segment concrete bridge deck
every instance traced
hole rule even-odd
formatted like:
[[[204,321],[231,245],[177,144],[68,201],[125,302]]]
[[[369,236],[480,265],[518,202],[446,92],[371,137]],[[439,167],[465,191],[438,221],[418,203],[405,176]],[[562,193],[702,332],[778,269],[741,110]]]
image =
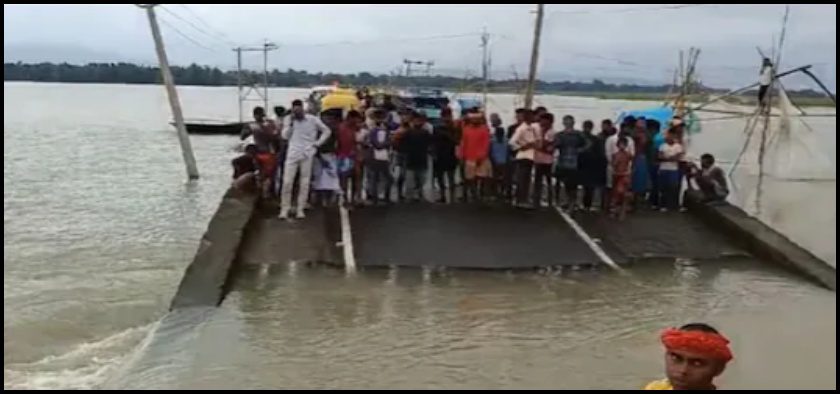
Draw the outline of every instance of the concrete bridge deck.
[[[579,213],[569,216],[548,208],[529,211],[501,205],[406,203],[344,211],[337,208],[315,209],[304,220],[287,222],[276,219],[276,205],[260,202],[248,193],[229,190],[209,226],[172,302],[172,309],[202,305],[216,305],[222,301],[226,290],[235,279],[237,266],[283,264],[291,261],[332,264],[340,267],[367,268],[394,266],[516,270],[573,265],[625,264],[642,260],[715,259],[755,255],[808,277],[831,290],[836,286],[835,269],[773,230],[734,207],[695,206],[692,213],[665,213],[642,211],[629,215],[625,221],[617,221],[601,214]]]
[[[646,258],[711,259],[747,255],[723,236],[712,231],[698,219],[683,213],[665,213],[642,211],[629,216],[625,221],[618,221],[597,213],[575,213],[572,219],[579,223],[585,234],[577,233],[553,207],[529,211],[504,205],[430,204],[414,204],[408,203],[383,207],[368,207],[352,211],[350,215],[356,261],[359,266],[444,266],[458,268],[493,269],[526,269],[550,266],[602,264],[602,260],[585,241],[585,237],[594,238],[615,262],[624,263]]]

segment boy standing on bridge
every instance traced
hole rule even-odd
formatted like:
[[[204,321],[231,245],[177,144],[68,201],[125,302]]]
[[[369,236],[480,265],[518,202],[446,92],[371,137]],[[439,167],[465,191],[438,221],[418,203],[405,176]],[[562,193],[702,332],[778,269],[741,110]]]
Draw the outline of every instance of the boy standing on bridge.
[[[660,198],[661,210],[663,212],[679,209],[679,195],[681,184],[680,162],[683,160],[684,154],[683,146],[678,141],[678,135],[673,129],[666,134],[665,144],[660,147],[659,152],[660,165],[659,168],[659,185],[662,197]]]
[[[554,142],[555,132],[553,128],[554,122],[554,117],[552,113],[545,112],[537,117],[537,125],[538,143],[536,147],[534,158],[534,187],[533,204],[535,208],[541,206],[543,186],[545,186],[548,196],[548,202],[549,206],[553,205],[554,197],[552,193],[552,165],[554,161]]]
[[[567,196],[565,206],[570,211],[574,211],[577,206],[577,192],[579,181],[578,161],[581,153],[586,151],[591,148],[591,141],[583,137],[582,133],[574,128],[575,124],[575,118],[570,115],[563,116],[563,130],[555,135],[554,140],[555,147],[558,153],[555,169],[556,182],[555,187],[555,196],[559,201],[560,188],[560,184],[562,184]]]
[[[351,200],[353,204],[357,203],[359,187],[360,178],[357,173],[356,159],[358,160],[357,138],[363,121],[362,116],[358,111],[352,110],[347,113],[346,117],[341,123],[338,128],[336,155],[340,186],[344,197],[345,204],[350,204]],[[353,189],[347,184],[352,183],[352,188]]]
[[[618,151],[613,154],[610,163],[612,167],[612,216],[618,216],[620,220],[624,219],[626,214],[628,199],[631,192],[630,188],[633,160],[633,156],[628,149],[628,137],[619,137],[617,144]]]
[[[432,137],[426,128],[426,119],[424,115],[420,113],[414,113],[411,119],[411,123],[402,138],[400,144],[405,156],[404,170],[412,188],[406,193],[407,197],[416,201],[425,200],[423,189],[426,182],[430,148]]]
[[[365,133],[368,145],[371,151],[371,155],[368,164],[369,187],[368,194],[374,204],[378,204],[380,197],[379,189],[380,181],[384,181],[385,197],[386,202],[391,202],[391,191],[393,179],[390,169],[390,162],[392,137],[391,133],[385,124],[385,113],[381,110],[376,110],[373,115],[373,126]]]
[[[471,194],[476,202],[480,200],[479,190],[483,188],[486,182],[490,179],[492,170],[489,158],[490,138],[490,132],[483,114],[479,111],[473,108],[467,115],[467,119],[462,128],[462,134],[460,150],[464,164],[464,170],[466,190],[465,199]]]
[[[491,157],[493,177],[493,194],[501,200],[509,200],[511,188],[510,181],[510,151],[505,134],[505,130],[502,126],[502,121],[497,113],[492,113],[490,117],[493,133],[491,145]]]
[[[530,191],[535,153],[535,149],[539,142],[539,136],[537,130],[537,126],[533,121],[534,119],[532,111],[525,109],[522,113],[522,121],[509,140],[510,147],[516,152],[515,158],[517,183],[516,188],[516,201],[514,205],[521,208],[531,208],[528,199]]]

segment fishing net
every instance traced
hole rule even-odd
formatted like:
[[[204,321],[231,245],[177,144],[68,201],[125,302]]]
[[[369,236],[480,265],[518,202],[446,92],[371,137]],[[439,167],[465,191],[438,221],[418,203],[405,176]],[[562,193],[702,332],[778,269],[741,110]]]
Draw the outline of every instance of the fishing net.
[[[770,118],[756,109],[756,114],[746,119],[744,130],[746,141],[730,172],[730,201],[800,244],[830,262],[836,260],[836,252],[825,245],[833,245],[836,216],[835,192],[836,174],[834,157],[830,152],[827,140],[829,134],[835,132],[830,124],[814,126],[796,109],[783,89],[777,84],[772,99],[775,105]],[[813,233],[815,228],[824,229],[817,234]]]

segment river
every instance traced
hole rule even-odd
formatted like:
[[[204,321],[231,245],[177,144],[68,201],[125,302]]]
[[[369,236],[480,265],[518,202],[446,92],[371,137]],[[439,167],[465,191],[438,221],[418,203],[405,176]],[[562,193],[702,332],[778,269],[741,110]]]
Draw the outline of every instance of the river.
[[[291,266],[272,267],[268,272],[246,272],[222,306],[209,316],[184,318],[178,329],[156,334],[165,345],[156,368],[135,368],[124,383],[142,381],[145,387],[230,388],[635,388],[662,375],[662,358],[656,336],[658,329],[695,320],[709,321],[731,337],[736,358],[719,383],[726,388],[836,388],[836,294],[752,259],[711,263],[671,262],[634,265],[631,279],[596,270],[559,275],[458,272],[373,271],[349,279],[334,270]],[[4,83],[4,388],[95,388],[117,375],[135,356],[167,311],[168,304],[229,181],[234,137],[191,137],[202,180],[187,184],[164,92],[159,86]],[[773,188],[773,197],[784,201],[768,219],[822,258],[836,265],[836,195],[832,184],[806,185],[806,192]],[[179,91],[187,117],[236,119],[236,94],[233,88],[181,87]],[[559,114],[572,113],[579,119],[613,117],[618,109],[647,107],[650,103],[563,97],[538,97],[538,101]],[[696,145],[725,159],[737,154],[740,125],[714,122],[696,138]],[[818,118],[816,128],[832,161],[836,156],[835,118]],[[280,105],[305,95],[305,90],[273,89],[270,96]],[[513,96],[491,95],[491,104],[509,121]]]

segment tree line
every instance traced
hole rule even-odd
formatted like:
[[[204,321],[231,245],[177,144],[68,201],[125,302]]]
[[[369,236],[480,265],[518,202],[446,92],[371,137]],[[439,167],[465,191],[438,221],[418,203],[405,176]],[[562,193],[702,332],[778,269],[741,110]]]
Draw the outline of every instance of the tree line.
[[[4,81],[62,82],[69,83],[113,83],[136,84],[158,84],[162,81],[159,68],[128,63],[91,63],[84,65],[45,63],[30,64],[18,62],[4,64]],[[411,77],[363,72],[354,74],[312,73],[302,70],[289,69],[285,71],[274,69],[268,73],[268,82],[270,86],[302,88],[339,82],[344,85],[359,86],[380,86],[438,88],[454,91],[476,91],[482,88],[482,80],[476,77],[464,78],[440,75]],[[537,81],[535,90],[545,93],[563,92],[596,93],[631,93],[664,94],[670,90],[670,85],[609,84],[596,79],[588,82],[559,81],[555,82]],[[177,84],[203,86],[236,86],[238,78],[236,71],[223,71],[218,68],[192,64],[186,67],[174,66],[170,68]],[[514,79],[489,81],[488,90],[495,92],[524,92],[525,81]],[[263,81],[263,73],[254,71],[242,71],[243,83],[256,83]],[[821,95],[814,91],[797,91],[798,95]],[[700,87],[705,92],[722,92],[722,90]]]

